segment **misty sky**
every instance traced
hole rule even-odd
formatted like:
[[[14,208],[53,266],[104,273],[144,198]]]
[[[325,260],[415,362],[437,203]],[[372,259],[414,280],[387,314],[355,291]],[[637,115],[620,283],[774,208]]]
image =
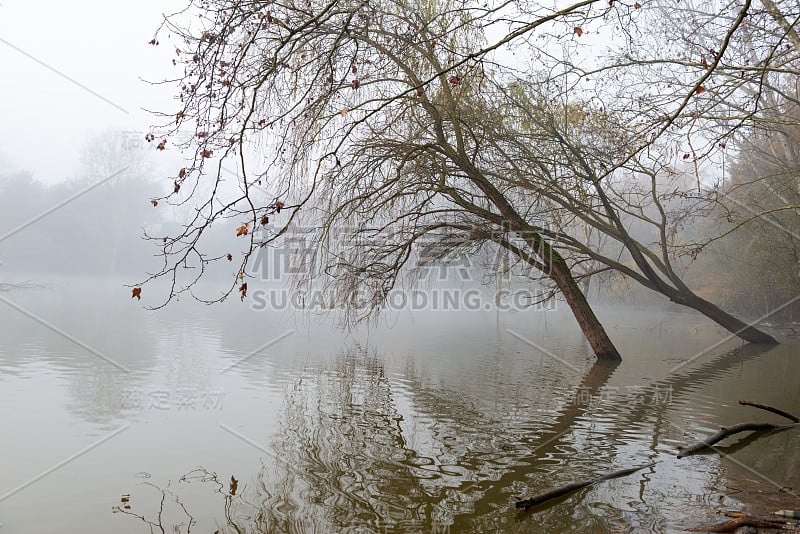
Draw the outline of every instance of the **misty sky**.
[[[173,70],[170,54],[174,52],[166,43],[156,48],[147,44],[162,20],[162,13],[174,11],[186,6],[185,0],[143,1],[138,3],[79,0],[68,2],[48,2],[37,0],[0,0],[0,63],[3,67],[3,83],[0,113],[2,120],[2,142],[0,146],[0,168],[4,171],[31,171],[35,178],[45,183],[52,183],[74,175],[79,165],[79,152],[88,137],[110,129],[144,133],[156,119],[142,108],[171,112],[177,107],[171,86],[153,87],[140,79],[160,80]],[[98,94],[102,99],[49,69],[54,69]]]

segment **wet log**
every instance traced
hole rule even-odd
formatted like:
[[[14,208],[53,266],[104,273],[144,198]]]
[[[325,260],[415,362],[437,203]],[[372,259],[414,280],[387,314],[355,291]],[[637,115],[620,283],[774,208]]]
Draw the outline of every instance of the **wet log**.
[[[734,519],[718,524],[686,529],[691,532],[712,532],[716,533],[729,532],[735,532],[739,533],[746,532],[748,528],[781,528],[787,521],[764,516],[758,516],[750,514],[738,512],[733,512],[724,514]]]
[[[687,529],[689,532],[709,532],[716,533],[735,532],[739,529],[744,527],[767,528],[776,528],[775,523],[764,522],[758,521],[744,517],[738,518],[719,524]]]
[[[788,523],[788,520],[780,516],[776,513],[765,515],[757,515],[745,512],[737,511],[728,511],[723,513],[724,515],[731,518],[743,518],[741,517],[755,518],[761,521],[769,522],[774,523],[781,525]]]
[[[749,431],[765,431],[780,430],[798,427],[800,424],[796,423],[780,425],[769,423],[741,423],[728,427],[724,427],[716,434],[700,442],[684,447],[680,447],[677,457],[680,458],[693,454],[711,447],[715,444],[737,433]]]
[[[786,418],[790,420],[795,423],[800,422],[800,418],[793,415],[780,409],[767,405],[745,400],[739,400],[739,404],[754,407],[771,412]]]
[[[527,509],[545,502],[589,486],[599,482],[616,478],[627,476],[645,468],[651,467],[656,464],[653,462],[648,464],[636,467],[615,471],[600,477],[588,480],[571,483],[548,491],[528,499],[518,501],[514,504],[516,508]]]

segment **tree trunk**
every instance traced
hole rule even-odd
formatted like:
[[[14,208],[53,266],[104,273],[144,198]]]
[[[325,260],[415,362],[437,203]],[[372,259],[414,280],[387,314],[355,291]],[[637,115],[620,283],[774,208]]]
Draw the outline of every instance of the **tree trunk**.
[[[692,293],[688,295],[681,293],[679,296],[671,297],[671,301],[693,308],[714,321],[742,339],[751,343],[760,344],[778,344],[778,341],[771,336],[736,318],[710,302]]]
[[[614,361],[621,361],[621,356],[608,336],[604,328],[593,311],[572,275],[564,259],[555,250],[550,249],[551,259],[549,263],[550,271],[549,275],[558,287],[569,305],[584,335],[588,341],[596,356],[599,360]]]
[[[564,258],[521,216],[517,212],[507,199],[465,156],[458,155],[453,158],[471,177],[473,181],[497,207],[505,220],[503,225],[506,230],[513,230],[533,248],[545,269],[541,269],[550,277],[560,290],[571,309],[584,335],[588,341],[598,360],[613,361],[618,362],[622,359],[586,299]]]

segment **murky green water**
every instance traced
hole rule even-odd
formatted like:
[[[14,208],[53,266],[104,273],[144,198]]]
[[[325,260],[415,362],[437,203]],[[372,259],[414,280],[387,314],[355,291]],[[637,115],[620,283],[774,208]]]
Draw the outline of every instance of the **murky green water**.
[[[800,490],[799,431],[787,431],[750,441],[730,439],[721,446],[722,453],[675,459],[676,446],[713,434],[721,425],[780,418],[736,404],[742,397],[800,413],[798,343],[789,339],[774,349],[745,347],[702,318],[686,313],[604,309],[599,312],[626,360],[620,366],[593,366],[588,347],[565,309],[503,315],[474,312],[404,314],[348,335],[337,331],[326,322],[251,311],[237,300],[212,308],[185,301],[158,313],[143,311],[124,289],[74,283],[1,295],[22,308],[0,301],[0,405],[2,409],[0,472],[0,532],[189,532],[275,532],[673,532],[717,520],[712,511],[756,504],[762,510],[797,499],[790,492]],[[659,463],[631,476],[597,484],[529,512],[518,513],[513,502],[559,485],[652,461]]]

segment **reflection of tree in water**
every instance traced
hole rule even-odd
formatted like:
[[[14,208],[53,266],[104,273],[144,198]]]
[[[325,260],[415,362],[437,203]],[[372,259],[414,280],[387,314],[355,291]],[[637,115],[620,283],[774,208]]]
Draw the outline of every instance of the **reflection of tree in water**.
[[[218,534],[229,532],[272,532],[262,522],[259,513],[235,517],[232,510],[234,506],[242,510],[247,509],[257,512],[260,508],[254,503],[249,501],[239,490],[238,481],[233,477],[226,483],[221,482],[219,476],[201,467],[182,476],[174,486],[170,482],[163,488],[146,480],[141,484],[139,493],[121,495],[119,504],[112,508],[112,512],[123,514],[142,522],[151,533],[159,532],[188,533],[202,529],[215,528],[214,532]],[[191,498],[191,490],[199,490],[207,492],[204,496],[205,506],[194,508],[186,502]],[[145,512],[138,509],[138,500],[147,500],[158,504]],[[219,517],[212,518],[208,515],[210,510],[221,510],[222,524]]]
[[[246,477],[235,495],[213,473],[199,472],[179,480],[183,492],[192,484],[207,486],[224,498],[204,507],[204,514],[216,509],[220,532],[337,532],[355,529],[378,532],[435,531],[529,530],[534,523],[554,532],[577,530],[589,532],[631,531],[637,527],[659,532],[668,528],[670,512],[689,504],[687,489],[723,484],[718,473],[697,469],[692,481],[670,478],[671,465],[664,463],[656,473],[644,471],[638,480],[613,481],[539,511],[535,519],[512,511],[513,498],[607,471],[611,466],[630,466],[631,459],[645,455],[651,458],[673,457],[670,444],[661,443],[668,433],[668,407],[614,404],[601,407],[564,402],[548,412],[527,414],[536,423],[526,422],[522,407],[534,399],[514,397],[515,381],[500,379],[489,403],[470,387],[459,390],[438,385],[408,365],[401,375],[388,375],[381,360],[358,348],[341,353],[331,364],[307,368],[285,386],[284,405],[262,469],[252,478]],[[712,360],[694,370],[653,383],[650,388],[669,386],[676,398],[709,381],[733,364],[756,357],[762,351],[747,347]],[[597,395],[616,370],[614,365],[595,365],[577,386]],[[185,515],[200,517],[175,490],[160,502],[184,502]],[[540,386],[555,395],[560,389],[547,378]],[[633,429],[642,435],[633,438],[625,433]],[[690,468],[675,465],[676,475]]]
[[[571,482],[615,465],[627,466],[632,464],[631,455],[663,460],[654,473],[643,471],[638,484],[630,479],[613,481],[591,489],[594,499],[580,498],[566,506],[563,498],[537,511],[535,522],[546,525],[549,531],[628,532],[636,528],[652,532],[669,530],[666,524],[675,522],[672,511],[692,509],[695,514],[709,514],[720,502],[711,505],[697,499],[707,499],[710,487],[723,488],[717,468],[702,467],[692,459],[675,460],[675,445],[685,442],[685,436],[669,437],[682,430],[670,420],[670,415],[681,417],[681,410],[672,403],[660,405],[634,402],[594,406],[587,404],[567,405],[544,434],[536,438],[539,444],[530,455],[517,458],[518,464],[497,480],[481,486],[481,498],[475,502],[473,515],[455,517],[454,530],[483,530],[508,521],[510,501],[520,487],[530,495],[544,482],[544,489]],[[744,345],[690,369],[671,374],[646,386],[643,392],[648,394],[668,388],[674,401],[691,401],[693,391],[718,379],[719,375],[772,349],[768,346]],[[579,389],[586,388],[594,395],[607,383],[616,365],[597,364],[586,374]],[[519,514],[521,524],[506,524],[506,530],[528,531],[530,514]],[[585,423],[604,420],[607,426],[595,435]],[[613,502],[625,503],[618,506],[606,505]],[[693,494],[699,488],[702,494]],[[576,441],[583,434],[583,441]]]
[[[402,417],[397,410],[391,385],[380,360],[358,349],[341,354],[334,362],[332,369],[315,369],[305,373],[287,389],[281,427],[272,446],[281,461],[271,468],[274,475],[264,472],[264,480],[273,479],[271,486],[282,489],[268,500],[273,511],[288,511],[311,520],[323,530],[337,531],[354,527],[407,529],[412,526],[428,525],[437,518],[434,507],[439,497],[433,486],[423,482],[439,477],[437,472],[426,468],[431,462],[408,449],[401,425]]]
[[[539,437],[558,414],[549,408],[534,422],[524,407],[536,404],[543,391],[553,391],[562,376],[557,373],[538,378],[538,386],[522,393],[519,382],[502,377],[485,377],[492,383],[458,384],[456,390],[435,383],[408,364],[400,377],[387,377],[382,360],[357,347],[340,354],[329,366],[307,369],[285,388],[285,399],[279,424],[270,448],[275,454],[242,494],[232,499],[223,515],[230,524],[243,532],[266,532],[305,531],[338,532],[349,528],[401,532],[417,529],[446,532],[455,515],[471,512],[472,502],[479,498],[482,484],[489,484],[514,467],[516,459],[527,451],[518,450],[522,436],[532,433]],[[534,436],[527,436],[530,443],[537,442]]]
[[[329,368],[309,369],[287,386],[280,426],[272,445],[275,455],[270,455],[261,471],[235,495],[212,472],[197,470],[184,476],[174,486],[160,487],[146,483],[157,495],[144,498],[152,504],[146,514],[131,503],[140,501],[126,494],[114,511],[135,517],[153,531],[188,531],[191,522],[201,523],[194,498],[191,505],[187,497],[191,484],[219,495],[224,499],[213,505],[205,498],[204,511],[215,510],[219,532],[339,532],[358,529],[405,532],[417,528],[446,530],[446,525],[438,521],[434,508],[441,495],[433,487],[421,483],[442,476],[430,467],[431,461],[407,449],[400,423],[402,419],[395,407],[390,384],[381,361],[359,349],[341,354]]]
[[[104,424],[119,417],[123,410],[126,390],[145,386],[144,373],[127,373],[124,369],[148,371],[158,365],[158,340],[169,327],[163,317],[156,321],[134,306],[119,306],[119,294],[123,283],[113,280],[58,279],[54,284],[11,293],[6,296],[19,307],[57,329],[51,329],[32,317],[5,304],[0,307],[0,324],[4,326],[0,349],[0,370],[24,374],[56,376],[65,384],[64,392],[69,396],[64,404],[71,414],[85,421]]]
[[[525,407],[539,403],[543,390],[552,391],[560,375],[556,373],[538,380],[538,387],[522,392],[520,382],[496,376],[469,384],[458,382],[449,388],[430,380],[429,375],[417,372],[410,362],[399,376],[387,377],[382,360],[357,347],[340,354],[330,365],[307,369],[285,387],[285,398],[281,419],[270,446],[277,460],[267,459],[262,470],[250,484],[251,500],[260,504],[254,510],[238,499],[232,505],[234,517],[260,518],[261,524],[248,524],[246,531],[270,530],[283,531],[305,523],[325,532],[360,527],[375,530],[446,530],[454,515],[470,511],[471,503],[480,495],[469,489],[479,481],[493,481],[513,467],[520,437],[554,418],[556,413],[543,413],[533,424]]]

